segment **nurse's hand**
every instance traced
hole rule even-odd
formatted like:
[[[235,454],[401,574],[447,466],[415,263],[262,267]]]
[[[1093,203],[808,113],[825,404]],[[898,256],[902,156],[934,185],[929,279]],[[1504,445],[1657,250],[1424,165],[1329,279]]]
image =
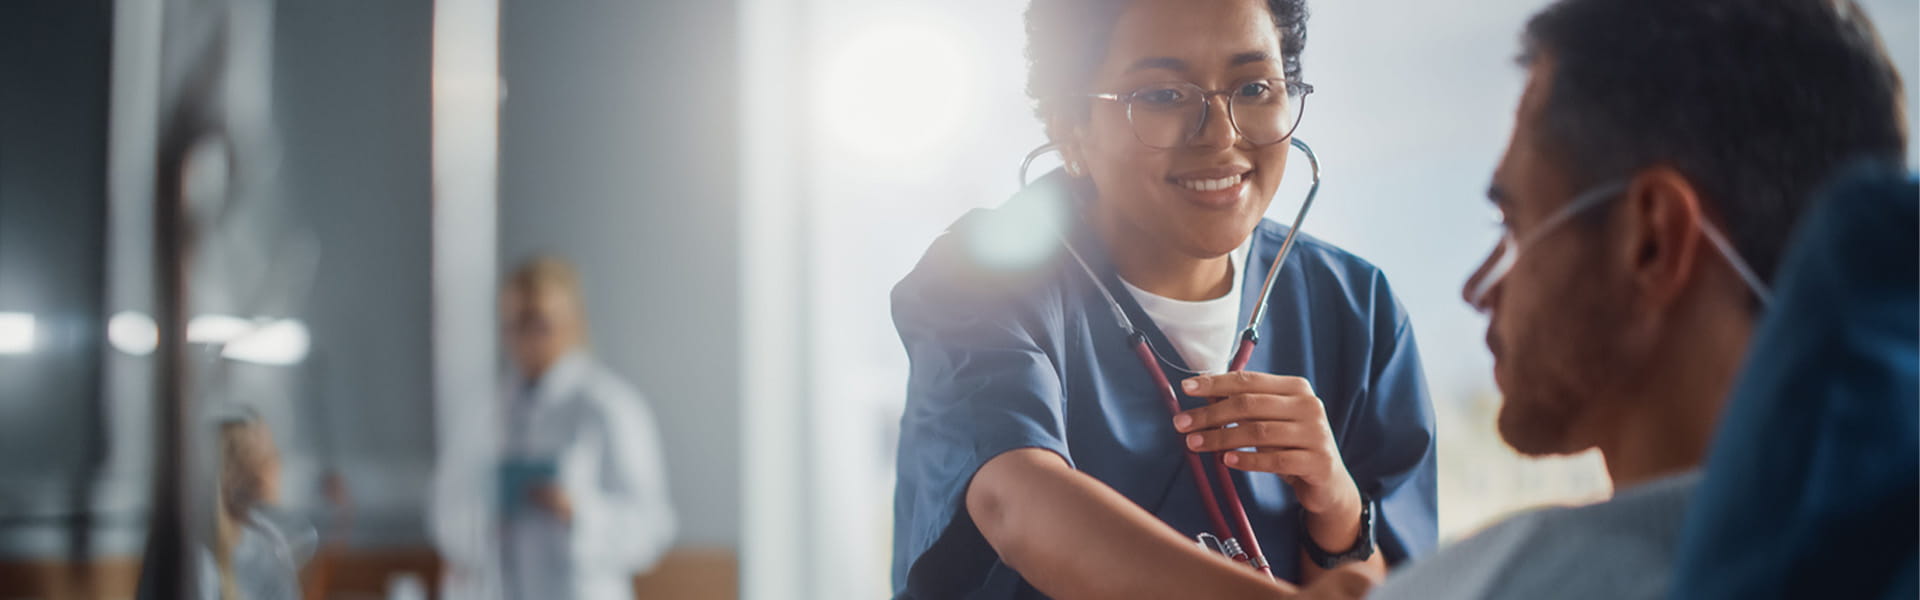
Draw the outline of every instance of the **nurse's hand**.
[[[1322,404],[1305,378],[1242,371],[1193,377],[1182,382],[1184,391],[1194,397],[1223,398],[1207,406],[1189,410],[1175,417],[1174,427],[1187,435],[1187,447],[1200,452],[1225,452],[1223,460],[1231,468],[1280,474],[1290,484],[1301,507],[1322,521],[1358,528],[1361,502],[1357,488],[1342,460]],[[1345,548],[1352,543],[1350,538],[1322,547]]]

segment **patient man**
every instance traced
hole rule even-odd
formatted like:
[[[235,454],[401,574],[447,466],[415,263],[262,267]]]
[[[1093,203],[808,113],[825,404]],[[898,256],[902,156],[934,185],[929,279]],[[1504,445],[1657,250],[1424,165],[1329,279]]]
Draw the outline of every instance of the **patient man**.
[[[1502,212],[1507,238],[1466,285],[1467,300],[1490,317],[1487,338],[1504,402],[1497,422],[1503,439],[1525,455],[1556,455],[1600,448],[1616,491],[1612,500],[1589,506],[1540,510],[1515,517],[1391,576],[1373,598],[1666,598],[1672,552],[1701,461],[1759,316],[1766,311],[1769,284],[1796,221],[1820,184],[1857,159],[1904,165],[1906,142],[1900,83],[1871,26],[1852,2],[1823,0],[1561,0],[1534,17],[1526,27],[1522,63],[1529,73],[1509,147],[1493,178],[1489,198]]]

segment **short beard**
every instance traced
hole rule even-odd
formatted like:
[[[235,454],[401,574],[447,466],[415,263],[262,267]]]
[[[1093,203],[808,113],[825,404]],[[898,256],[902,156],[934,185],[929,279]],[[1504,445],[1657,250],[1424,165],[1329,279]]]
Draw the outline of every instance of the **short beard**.
[[[1633,363],[1620,346],[1618,335],[1630,320],[1621,303],[1611,302],[1601,282],[1585,279],[1568,287],[1547,317],[1525,325],[1525,337],[1507,349],[1511,359],[1511,388],[1498,414],[1498,431],[1510,447],[1527,457],[1580,453],[1598,444],[1607,416],[1623,399],[1622,379],[1634,377]]]
[[[1572,454],[1585,450],[1590,444],[1581,443],[1575,434],[1576,424],[1582,421],[1584,401],[1571,400],[1565,392],[1539,394],[1554,400],[1515,402],[1510,398],[1503,402],[1498,415],[1498,430],[1503,440],[1518,453],[1532,457]]]

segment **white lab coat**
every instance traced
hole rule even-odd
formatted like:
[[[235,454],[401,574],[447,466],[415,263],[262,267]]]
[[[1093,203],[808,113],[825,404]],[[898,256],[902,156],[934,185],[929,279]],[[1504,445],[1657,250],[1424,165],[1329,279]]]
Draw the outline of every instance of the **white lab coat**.
[[[299,574],[301,567],[311,556],[317,541],[317,535],[311,527],[302,523],[297,525],[268,517],[265,511],[256,509],[248,512],[247,518],[236,524],[238,536],[231,552],[230,570],[237,595],[244,600],[299,600],[301,593]],[[222,600],[222,581],[214,551],[203,548],[200,555],[199,589],[200,597],[207,600]]]
[[[665,483],[666,477],[655,421],[638,393],[587,354],[578,351],[559,361],[530,389],[519,376],[508,379],[501,394],[464,425],[452,427],[433,481],[429,523],[430,533],[446,563],[443,597],[453,600],[627,600],[633,597],[632,577],[651,568],[673,540],[676,524]],[[571,525],[540,509],[522,510],[503,520],[498,467],[510,452],[505,447],[511,405],[521,393],[533,398],[522,447],[511,454],[556,465],[558,483],[573,505]]]

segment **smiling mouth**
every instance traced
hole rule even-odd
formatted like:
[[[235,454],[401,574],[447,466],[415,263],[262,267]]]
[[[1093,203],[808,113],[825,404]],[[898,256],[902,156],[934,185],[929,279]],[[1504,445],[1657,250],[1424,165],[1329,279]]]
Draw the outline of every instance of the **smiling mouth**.
[[[1205,192],[1210,192],[1226,190],[1244,181],[1249,173],[1235,175],[1219,178],[1205,178],[1169,179],[1175,185],[1192,191]]]

